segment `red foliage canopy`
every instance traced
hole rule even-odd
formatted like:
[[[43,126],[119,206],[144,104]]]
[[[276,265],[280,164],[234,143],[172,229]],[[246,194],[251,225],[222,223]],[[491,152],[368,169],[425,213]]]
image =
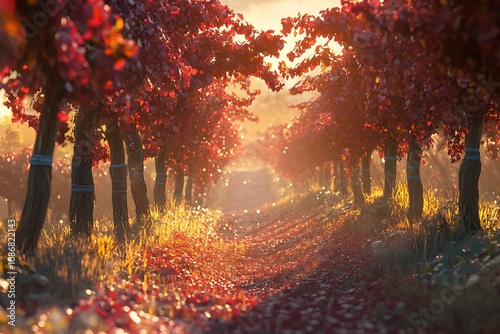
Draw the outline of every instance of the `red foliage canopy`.
[[[7,49],[6,56],[1,57],[0,70],[1,88],[5,89],[8,100],[4,103],[13,110],[13,121],[27,122],[36,129],[38,122],[37,115],[25,111],[25,100],[30,96],[35,96],[31,106],[39,111],[44,99],[44,95],[41,89],[50,85],[61,84],[65,87],[64,99],[68,102],[75,102],[95,97],[101,97],[112,94],[122,86],[118,76],[121,63],[134,56],[137,51],[137,45],[122,35],[123,20],[118,16],[111,13],[111,9],[101,0],[79,0],[70,2],[61,0],[53,2],[9,1],[5,4],[7,10],[3,15],[9,20],[2,27],[2,43]],[[60,119],[66,124],[67,118],[61,115]]]

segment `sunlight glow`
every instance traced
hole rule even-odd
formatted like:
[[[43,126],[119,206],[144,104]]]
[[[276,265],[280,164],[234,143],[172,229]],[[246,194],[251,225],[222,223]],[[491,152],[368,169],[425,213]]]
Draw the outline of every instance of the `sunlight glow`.
[[[3,102],[5,101],[5,96],[3,90],[0,93],[0,119],[3,118],[7,118],[11,116],[11,110],[5,106],[4,106]]]

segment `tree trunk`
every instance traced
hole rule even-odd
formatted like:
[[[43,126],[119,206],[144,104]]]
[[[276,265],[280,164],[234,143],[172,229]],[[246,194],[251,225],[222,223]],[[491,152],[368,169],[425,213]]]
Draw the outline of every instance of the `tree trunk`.
[[[92,134],[94,130],[97,111],[97,107],[82,106],[75,120],[75,140],[74,151],[72,160],[71,181],[71,190],[69,214],[70,225],[73,236],[82,234],[90,238],[93,227],[93,223],[94,201],[95,197],[92,167],[94,143]]]
[[[184,186],[184,173],[182,170],[178,170],[175,176],[174,196],[174,201],[177,206],[181,203],[183,194]]]
[[[409,197],[409,201],[408,218],[411,220],[417,219],[422,217],[423,209],[423,188],[420,176],[421,152],[421,147],[415,139],[412,139],[409,144],[409,151],[407,157],[407,180]]]
[[[147,189],[144,177],[144,154],[141,139],[139,133],[134,125],[125,124],[123,127],[125,134],[126,149],[128,157],[128,168],[130,180],[130,187],[136,210],[136,222],[140,224],[144,216],[148,215],[149,211],[149,201],[147,195]]]
[[[186,181],[185,192],[185,203],[190,206],[192,205],[192,201],[193,185],[193,176],[190,174],[189,174]]]
[[[326,190],[331,190],[332,188],[332,164],[333,163],[329,162],[325,165],[324,170],[325,168],[325,184]]]
[[[353,194],[353,200],[355,205],[359,205],[363,204],[365,200],[360,179],[360,168],[359,163],[352,172],[351,177],[351,187]]]
[[[60,78],[51,78],[44,90],[45,98],[39,120],[39,124],[30,164],[27,187],[27,193],[19,223],[16,233],[16,246],[21,252],[33,257],[35,253],[39,237],[41,233],[46,215],[50,195],[52,172],[52,158],[58,131],[58,118],[59,106],[63,97],[64,89],[60,82]]]
[[[384,153],[385,159],[384,172],[385,176],[384,187],[384,192],[383,197],[387,199],[392,197],[395,187],[396,178],[397,174],[396,167],[397,158],[396,157],[398,144],[393,140],[389,140],[386,145]]]
[[[154,196],[155,204],[159,210],[163,211],[165,207],[166,203],[166,186],[167,172],[166,165],[167,151],[164,145],[160,150],[157,157],[155,157],[155,163],[156,179],[154,189]]]
[[[113,219],[115,230],[115,234],[119,242],[124,242],[129,230],[127,196],[127,166],[125,163],[125,153],[122,136],[120,129],[117,122],[113,122],[108,128],[106,132],[106,136],[110,149],[110,174],[112,181],[112,197]]]
[[[318,169],[316,174],[317,174],[318,185],[320,188],[325,187],[325,175],[324,166],[320,166]]]
[[[341,179],[340,179],[338,162],[334,162],[333,164],[334,184],[333,188],[336,193],[337,191],[340,195],[340,187],[341,189],[340,183]]]
[[[371,152],[368,152],[363,156],[362,161],[362,178],[363,190],[364,194],[369,195],[371,194],[371,176],[370,172],[371,156]]]
[[[469,127],[470,132],[465,137],[465,156],[460,166],[459,175],[459,213],[461,218],[461,222],[465,228],[467,232],[477,231],[481,229],[479,214],[479,190],[478,183],[481,171],[480,150],[479,151],[482,129],[482,117]]]
[[[348,194],[347,181],[344,168],[344,165],[342,161],[340,161],[334,164],[335,172],[335,191],[339,193],[342,199],[343,198],[347,198]]]
[[[330,190],[331,186],[331,167],[330,163],[326,163],[321,166],[318,173],[319,175],[319,186],[324,189],[326,190]]]

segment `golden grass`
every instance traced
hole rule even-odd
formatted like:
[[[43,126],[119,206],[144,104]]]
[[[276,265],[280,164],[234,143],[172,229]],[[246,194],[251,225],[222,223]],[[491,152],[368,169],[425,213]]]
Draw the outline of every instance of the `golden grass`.
[[[492,235],[496,233],[500,228],[500,206],[495,203],[480,201],[479,206],[479,214],[481,222],[481,225],[485,231]]]
[[[459,230],[458,202],[456,194],[450,194],[445,197],[438,197],[435,190],[424,186],[424,205],[422,219],[411,223],[406,216],[408,205],[408,191],[405,183],[398,181],[392,199],[387,203],[382,200],[383,188],[375,187],[372,194],[366,197],[366,203],[360,214],[355,217],[354,221],[347,220],[348,228],[356,228],[360,233],[373,234],[377,236],[372,245],[375,252],[376,265],[387,274],[393,276],[405,275],[426,270],[428,262],[445,250],[449,244],[463,238]],[[491,236],[495,235],[500,229],[499,213],[500,207],[494,203],[490,203],[480,200],[480,214],[481,224],[485,232]]]
[[[432,282],[430,286],[420,281],[415,288],[414,295],[419,295],[421,300],[428,300],[421,305],[428,308],[431,301],[440,300],[443,291],[453,284],[458,292],[456,300],[446,306],[443,312],[435,315],[435,323],[443,328],[452,327],[457,320],[457,315],[464,315],[468,320],[462,323],[474,332],[491,332],[498,325],[492,316],[500,311],[498,302],[499,294],[498,290],[500,267],[497,260],[500,255],[497,239],[500,228],[499,215],[500,207],[495,203],[480,200],[480,218],[483,231],[472,235],[464,235],[460,228],[456,193],[444,197],[436,197],[434,190],[426,190],[424,198],[424,217],[418,222],[411,225],[403,215],[405,206],[405,190],[398,186],[399,196],[395,196],[392,220],[387,230],[381,232],[382,245],[376,255],[376,262],[388,276],[397,277],[412,274],[422,275],[426,282]],[[472,270],[474,263],[482,263]],[[470,324],[477,324],[472,329]],[[415,311],[420,309],[415,306]],[[439,268],[450,268],[444,270]]]
[[[147,268],[138,266],[136,259],[138,254],[146,246],[158,246],[175,242],[177,237],[196,238],[200,243],[213,244],[221,241],[216,238],[215,228],[220,212],[184,206],[169,205],[167,211],[162,213],[157,210],[152,210],[150,217],[144,220],[144,227],[140,229],[131,221],[132,230],[129,242],[124,245],[117,244],[114,237],[112,221],[96,221],[93,233],[89,240],[85,239],[76,239],[71,236],[69,225],[57,222],[46,222],[40,238],[37,255],[34,260],[39,271],[48,278],[50,285],[47,290],[53,302],[64,304],[72,303],[84,296],[85,290],[97,283],[107,284],[124,275],[141,274],[146,272]]]
[[[500,252],[500,223],[499,219],[500,205],[480,199],[480,217],[483,230],[473,235],[464,235],[461,231],[459,222],[457,194],[450,193],[445,196],[437,196],[438,192],[428,185],[424,186],[424,205],[422,219],[410,223],[406,216],[408,205],[408,193],[405,183],[398,182],[392,199],[387,201],[382,198],[383,188],[374,186],[373,194],[366,197],[366,203],[358,212],[351,210],[349,216],[344,221],[344,228],[366,236],[367,242],[371,243],[374,259],[373,273],[382,273],[388,286],[395,282],[395,286],[388,288],[399,292],[409,290],[402,301],[413,311],[417,313],[423,308],[428,310],[432,302],[439,301],[444,291],[452,284],[459,293],[458,297],[439,314],[433,314],[432,322],[442,328],[456,328],[457,320],[472,332],[485,333],[494,331],[499,325],[492,315],[500,312],[499,298]],[[415,280],[416,284],[403,285],[407,277],[415,275],[424,279]],[[440,263],[444,263],[445,268],[451,268],[450,273],[436,268],[444,268]],[[408,319],[404,319],[408,324],[413,325]]]

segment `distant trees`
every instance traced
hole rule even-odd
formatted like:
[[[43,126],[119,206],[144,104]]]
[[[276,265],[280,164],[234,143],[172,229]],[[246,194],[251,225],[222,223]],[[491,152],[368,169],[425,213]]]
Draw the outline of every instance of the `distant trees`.
[[[384,196],[390,197],[394,188],[397,160],[407,152],[407,174],[410,207],[408,215],[411,220],[422,215],[423,193],[419,170],[422,150],[433,144],[433,135],[439,131],[446,136],[451,160],[458,161],[465,152],[459,178],[459,205],[462,225],[470,232],[480,228],[478,212],[478,180],[481,166],[479,152],[483,123],[487,121],[488,135],[496,137],[498,125],[498,87],[494,83],[498,74],[498,60],[491,54],[497,52],[499,35],[490,32],[498,30],[498,4],[484,0],[477,6],[454,2],[416,1],[409,4],[381,3],[377,1],[364,1],[357,3],[344,3],[341,8],[334,8],[323,11],[317,16],[306,14],[282,20],[284,33],[302,36],[288,56],[291,61],[300,60],[290,69],[283,63],[280,67],[285,78],[301,75],[321,65],[324,73],[305,80],[291,91],[315,90],[320,94],[318,98],[302,105],[302,114],[280,137],[287,145],[302,136],[313,142],[307,145],[316,148],[315,157],[323,156],[325,160],[332,160],[332,147],[341,154],[348,170],[356,171],[363,156],[377,148],[385,155],[385,179]],[[272,157],[276,165],[294,166],[301,174],[319,165],[318,159],[295,159],[281,151],[282,145],[272,144],[280,148]],[[339,43],[343,48],[343,55],[335,55],[321,38]],[[314,55],[304,58],[305,52],[312,49]],[[280,132],[278,127],[269,136]],[[310,137],[312,127],[315,135]],[[358,182],[355,174],[354,184]]]

